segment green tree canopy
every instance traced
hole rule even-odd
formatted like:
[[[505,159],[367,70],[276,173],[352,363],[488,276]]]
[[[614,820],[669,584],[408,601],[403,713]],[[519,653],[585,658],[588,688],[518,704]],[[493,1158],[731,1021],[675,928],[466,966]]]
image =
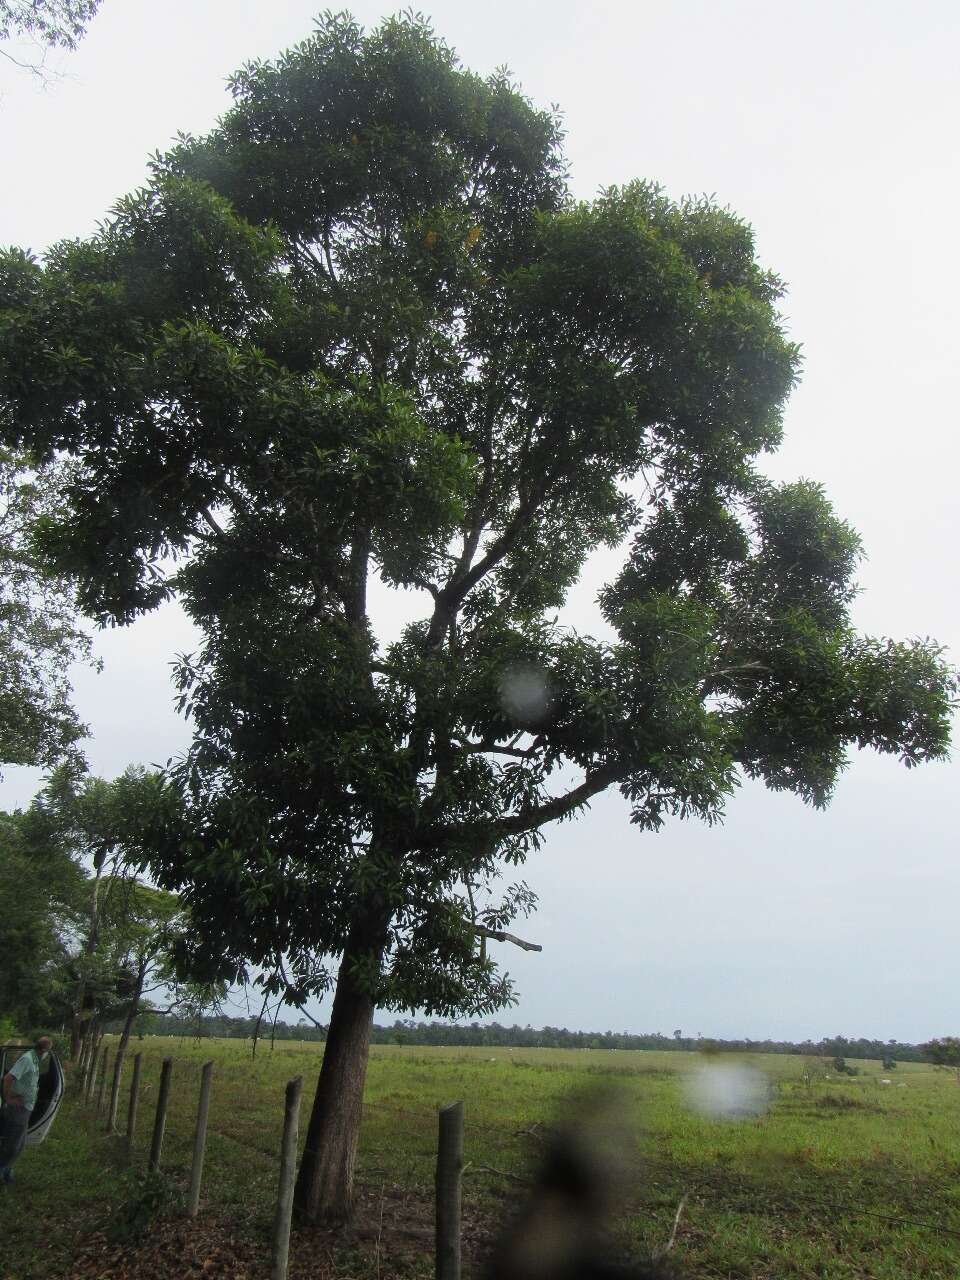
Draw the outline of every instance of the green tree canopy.
[[[132,866],[142,832],[152,812],[160,779],[141,767],[131,766],[114,780],[78,776],[66,767],[56,770],[42,794],[51,820],[55,822],[62,842],[88,878],[85,908],[77,929],[77,946],[70,965],[74,988],[71,1053],[75,1058],[88,1027],[131,1009],[125,1039],[151,971],[160,971],[166,979],[173,947],[187,925],[177,896],[138,882]]]
[[[66,758],[76,766],[82,758],[78,745],[87,732],[72,707],[68,668],[75,661],[93,663],[91,639],[78,624],[72,584],[43,563],[33,539],[37,528],[60,513],[62,489],[70,468],[53,460],[35,468],[29,455],[0,447],[0,763],[50,768]]]
[[[145,822],[143,805],[150,802],[157,784],[154,776],[133,767],[112,782],[80,775],[70,766],[60,766],[50,776],[27,810],[0,816],[0,1009],[24,1029],[66,1021],[73,1012],[102,1020],[137,1003],[149,979],[173,983],[171,956],[175,940],[188,926],[177,896],[138,882],[127,867],[127,856],[133,848],[132,833],[141,831]]]
[[[91,617],[121,624],[176,594],[202,632],[201,648],[178,666],[181,707],[194,723],[194,745],[170,778],[144,853],[161,885],[183,892],[199,925],[185,951],[208,977],[233,978],[250,960],[271,970],[294,1003],[336,984],[330,1031],[300,1186],[301,1207],[335,1214],[347,1208],[372,1007],[489,1013],[512,998],[487,946],[534,900],[523,882],[502,889],[503,869],[523,864],[549,821],[571,817],[608,786],[626,795],[638,830],[656,830],[671,816],[716,820],[742,774],[825,805],[851,748],[870,746],[912,764],[944,754],[954,683],[935,644],[861,637],[848,619],[860,542],[813,481],[771,485],[755,464],[780,442],[782,410],[800,361],[777,316],[780,281],[756,263],[750,226],[708,200],[671,201],[657,186],[636,181],[583,203],[568,193],[558,117],[529,103],[504,74],[473,76],[419,18],[389,20],[368,36],[341,14],[278,60],[248,65],[231,80],[234,104],[215,129],[153,158],[149,186],[119,201],[93,238],[54,245],[40,262],[15,249],[0,259],[0,431],[10,446],[74,460],[65,518],[45,521],[39,541],[57,571],[71,576]],[[594,549],[626,543],[624,567],[600,595],[611,642],[562,626],[556,615]],[[371,579],[423,601],[423,617],[392,642],[377,633],[367,600]]]
[[[920,1050],[930,1062],[940,1066],[952,1067],[960,1080],[960,1037],[952,1037],[948,1036],[930,1041],[919,1046]]]
[[[52,1026],[69,1018],[74,991],[69,967],[78,931],[82,927],[86,905],[85,876],[46,801],[42,792],[25,812],[0,813],[0,1009],[24,1033],[41,1026]]]

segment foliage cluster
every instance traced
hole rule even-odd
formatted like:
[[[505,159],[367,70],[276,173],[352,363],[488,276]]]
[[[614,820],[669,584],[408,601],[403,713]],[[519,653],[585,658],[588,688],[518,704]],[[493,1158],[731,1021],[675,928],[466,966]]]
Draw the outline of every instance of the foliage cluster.
[[[172,943],[187,926],[177,896],[139,882],[126,865],[132,832],[142,829],[144,808],[155,792],[154,780],[142,770],[132,769],[110,783],[63,766],[54,771],[27,810],[0,814],[0,927],[0,1008],[23,1029],[70,1023],[81,1024],[135,1014],[146,992],[175,983],[171,962]]]
[[[126,1193],[115,1206],[104,1231],[105,1237],[111,1243],[138,1243],[160,1215],[174,1210],[179,1198],[175,1187],[168,1175],[158,1170],[148,1172],[131,1180]]]
[[[0,813],[0,954],[0,1008],[22,1031],[69,1020],[76,977],[69,971],[85,912],[85,872],[66,844],[53,805],[42,795],[24,812]]]
[[[844,1057],[838,1055],[833,1058],[832,1065],[835,1072],[839,1075],[848,1075],[852,1076],[858,1074],[858,1068],[848,1065]]]
[[[56,461],[34,465],[29,455],[0,447],[0,763],[51,768],[66,758],[77,768],[82,759],[78,744],[87,732],[71,706],[68,670],[73,662],[86,662],[95,665],[90,637],[76,621],[75,590],[63,575],[55,574],[41,558],[34,539],[37,529],[60,513],[70,467]]]
[[[960,1037],[948,1037],[931,1040],[920,1047],[927,1060],[941,1066],[953,1067],[956,1071],[958,1079],[960,1079]]]
[[[60,47],[73,50],[84,34],[87,26],[99,7],[100,0],[0,0],[0,41],[19,36],[27,36],[48,47]]]
[[[100,5],[101,0],[0,0],[0,57],[22,70],[33,74],[44,85],[59,75],[47,65],[47,55],[56,49],[75,50]],[[10,51],[10,47],[17,48],[17,55]]]

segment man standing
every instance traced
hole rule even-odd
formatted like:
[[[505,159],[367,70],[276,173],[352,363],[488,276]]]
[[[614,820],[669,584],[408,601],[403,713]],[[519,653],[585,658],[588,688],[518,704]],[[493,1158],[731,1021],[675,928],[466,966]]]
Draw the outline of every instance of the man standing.
[[[33,1048],[24,1053],[4,1076],[2,1082],[4,1105],[0,1122],[0,1178],[4,1184],[13,1181],[12,1167],[23,1148],[30,1116],[37,1098],[41,1062],[49,1052],[52,1042],[48,1036],[40,1036]]]

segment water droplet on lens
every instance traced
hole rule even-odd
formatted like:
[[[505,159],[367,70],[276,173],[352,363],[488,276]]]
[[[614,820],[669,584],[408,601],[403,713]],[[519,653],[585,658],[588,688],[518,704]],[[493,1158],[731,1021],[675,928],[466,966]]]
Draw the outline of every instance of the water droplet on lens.
[[[545,720],[550,710],[552,701],[547,675],[541,669],[531,666],[513,666],[505,670],[499,681],[500,705],[505,714],[520,727],[535,727]]]
[[[686,1090],[689,1104],[702,1114],[715,1119],[732,1119],[762,1115],[770,1106],[771,1090],[769,1081],[763,1073],[751,1067],[737,1063],[713,1063],[697,1069],[687,1082]]]

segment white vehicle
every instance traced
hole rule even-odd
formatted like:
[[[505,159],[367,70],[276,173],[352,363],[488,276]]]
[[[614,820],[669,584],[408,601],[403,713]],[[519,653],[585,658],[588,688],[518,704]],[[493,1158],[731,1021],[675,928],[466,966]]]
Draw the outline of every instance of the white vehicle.
[[[64,1093],[64,1077],[61,1065],[55,1054],[51,1051],[41,1064],[37,1099],[29,1120],[25,1145],[37,1145],[46,1137],[59,1108]],[[32,1045],[0,1045],[0,1081],[22,1054],[28,1051]],[[5,1106],[0,1096],[0,1106]]]

